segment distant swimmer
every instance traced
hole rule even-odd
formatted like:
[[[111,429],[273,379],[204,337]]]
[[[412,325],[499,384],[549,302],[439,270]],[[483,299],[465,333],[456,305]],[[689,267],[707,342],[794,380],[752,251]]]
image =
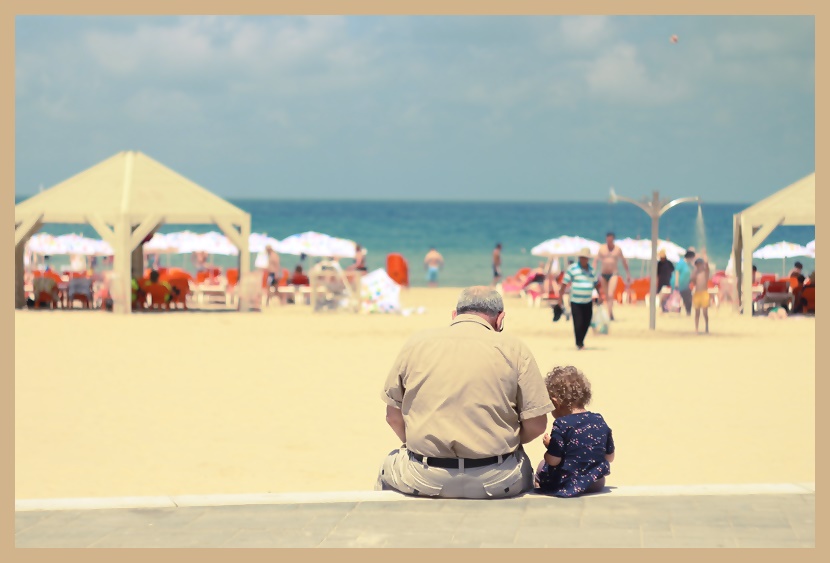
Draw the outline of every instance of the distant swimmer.
[[[427,269],[427,280],[429,287],[437,287],[438,272],[443,266],[444,260],[441,254],[432,246],[426,255],[424,261],[425,268]]]
[[[492,265],[493,269],[493,286],[497,285],[501,279],[501,253],[502,247],[501,243],[497,243],[493,252],[493,261]]]

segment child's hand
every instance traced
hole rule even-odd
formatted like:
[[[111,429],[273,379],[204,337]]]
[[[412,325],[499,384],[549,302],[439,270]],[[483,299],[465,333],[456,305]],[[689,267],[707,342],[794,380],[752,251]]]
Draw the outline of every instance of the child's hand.
[[[551,439],[550,435],[548,433],[544,434],[544,435],[542,440],[545,447],[548,447],[550,443]]]

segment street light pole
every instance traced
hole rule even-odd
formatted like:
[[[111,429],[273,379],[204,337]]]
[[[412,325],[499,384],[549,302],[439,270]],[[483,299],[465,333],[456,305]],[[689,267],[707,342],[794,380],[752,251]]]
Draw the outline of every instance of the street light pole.
[[[636,205],[644,211],[651,217],[652,223],[651,233],[652,247],[650,267],[650,289],[649,296],[650,318],[649,329],[655,331],[656,325],[657,266],[657,250],[659,238],[659,219],[665,212],[679,204],[689,202],[700,202],[700,197],[686,197],[668,201],[660,199],[658,191],[653,191],[651,200],[644,198],[640,201],[617,195],[612,187],[610,193],[610,202],[624,201]]]

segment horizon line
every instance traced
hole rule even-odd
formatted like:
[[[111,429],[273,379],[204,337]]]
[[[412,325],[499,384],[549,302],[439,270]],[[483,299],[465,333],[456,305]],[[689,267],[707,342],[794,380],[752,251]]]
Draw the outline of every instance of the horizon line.
[[[558,204],[592,204],[605,203],[612,205],[608,200],[521,200],[495,199],[480,199],[473,202],[469,199],[401,199],[379,198],[311,198],[275,197],[257,196],[228,197],[213,193],[219,197],[228,201],[259,201],[292,202],[335,203],[461,203],[465,204],[474,203],[482,203],[547,204],[553,203]],[[702,205],[752,205],[758,202],[718,201],[709,201],[703,200]],[[26,194],[15,194],[15,198],[28,198],[36,196],[41,192]]]

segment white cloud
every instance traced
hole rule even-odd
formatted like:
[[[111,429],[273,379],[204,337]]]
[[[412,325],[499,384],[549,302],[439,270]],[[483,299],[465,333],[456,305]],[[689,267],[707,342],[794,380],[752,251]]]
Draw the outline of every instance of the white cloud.
[[[132,95],[125,103],[124,108],[128,116],[135,121],[141,123],[173,123],[189,124],[202,117],[201,103],[192,97],[180,91],[169,91],[152,88],[145,88]]]
[[[646,66],[640,58],[636,47],[626,43],[617,43],[586,66],[585,77],[590,95],[611,102],[654,104],[671,102],[683,97],[687,92],[687,85],[676,76],[653,77]]]
[[[566,17],[561,20],[560,26],[561,36],[568,47],[581,50],[594,50],[608,43],[614,36],[614,32],[610,18],[606,16],[578,16],[576,17]]]

